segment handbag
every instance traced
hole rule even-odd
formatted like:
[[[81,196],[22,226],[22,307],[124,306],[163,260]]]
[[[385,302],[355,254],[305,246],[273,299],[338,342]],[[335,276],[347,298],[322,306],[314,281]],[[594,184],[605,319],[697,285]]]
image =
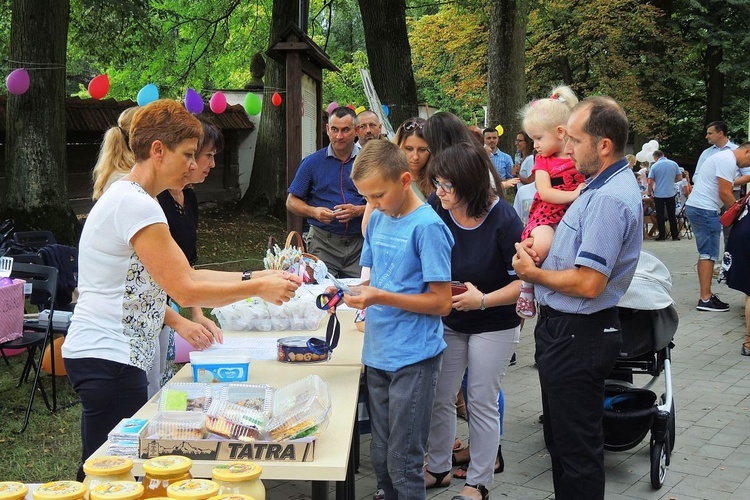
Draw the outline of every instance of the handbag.
[[[11,285],[4,286],[0,286],[0,344],[14,340],[23,336],[23,321],[25,296],[24,295],[24,281],[19,279],[13,279]]]
[[[736,222],[743,210],[749,197],[750,197],[750,191],[744,197],[734,203],[721,215],[720,220],[721,224],[725,227],[731,226]]]

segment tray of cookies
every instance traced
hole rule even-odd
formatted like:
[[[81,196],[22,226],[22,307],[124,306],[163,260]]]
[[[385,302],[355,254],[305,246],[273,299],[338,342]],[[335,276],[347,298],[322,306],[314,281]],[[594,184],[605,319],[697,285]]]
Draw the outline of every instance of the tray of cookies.
[[[206,421],[206,414],[200,412],[166,411],[158,411],[149,422],[147,433],[148,437],[156,437],[160,439],[174,439],[197,440],[207,438]]]
[[[265,415],[270,416],[272,409],[272,404],[274,389],[268,385],[260,384],[226,384],[221,389],[219,400],[231,403],[258,411]]]
[[[242,441],[249,441],[262,440],[268,424],[268,417],[260,411],[227,401],[219,399],[213,401],[206,415],[206,426],[208,431],[219,436]]]
[[[212,385],[204,383],[169,383],[162,389],[159,404],[159,411],[183,411],[206,412],[213,398],[214,391]]]
[[[325,345],[325,338],[302,336],[291,336],[278,339],[277,344],[277,360],[282,362],[303,363],[326,361],[330,358],[331,351],[318,346]],[[314,339],[318,342],[309,342]]]

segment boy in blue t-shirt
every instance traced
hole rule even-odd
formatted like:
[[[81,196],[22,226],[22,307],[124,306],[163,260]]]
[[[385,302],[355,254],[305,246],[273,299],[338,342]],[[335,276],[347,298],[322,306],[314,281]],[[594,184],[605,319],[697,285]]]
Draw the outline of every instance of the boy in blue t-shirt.
[[[453,237],[432,208],[420,200],[412,190],[407,158],[398,146],[388,141],[369,141],[356,157],[351,176],[358,190],[375,210],[367,226],[360,264],[371,268],[370,281],[361,287],[357,295],[344,295],[344,303],[356,309],[367,309],[363,354],[369,397],[372,433],[371,456],[379,487],[384,490],[386,499],[425,499],[423,463],[437,379],[445,346],[441,317],[451,311],[450,270]]]

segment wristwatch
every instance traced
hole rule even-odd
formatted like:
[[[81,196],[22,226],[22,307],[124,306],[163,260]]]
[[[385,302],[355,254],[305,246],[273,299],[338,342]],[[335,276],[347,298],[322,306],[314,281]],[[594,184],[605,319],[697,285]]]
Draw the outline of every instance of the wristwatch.
[[[486,310],[485,301],[486,294],[482,294],[482,295],[480,303],[480,310]]]
[[[247,281],[251,279],[252,277],[252,271],[248,270],[244,270],[242,274],[242,281]]]

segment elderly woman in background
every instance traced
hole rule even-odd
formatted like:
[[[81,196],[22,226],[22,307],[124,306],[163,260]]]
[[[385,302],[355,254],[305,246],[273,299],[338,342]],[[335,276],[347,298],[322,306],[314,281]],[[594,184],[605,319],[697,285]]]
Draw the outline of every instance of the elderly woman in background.
[[[123,418],[132,416],[147,400],[147,376],[157,350],[157,338],[164,322],[167,294],[186,306],[218,307],[254,295],[278,305],[292,298],[300,284],[287,274],[267,271],[256,273],[226,273],[192,269],[183,253],[170,235],[165,216],[154,196],[167,189],[180,189],[185,186],[190,171],[196,168],[195,158],[202,135],[202,126],[179,102],[168,100],[159,100],[139,109],[134,116],[129,133],[130,148],[134,154],[135,164],[129,173],[110,187],[93,207],[85,224],[80,242],[79,265],[79,298],[62,351],[67,374],[82,403],[82,462],[107,440],[107,434]],[[211,331],[200,329],[191,333],[189,340],[195,347],[204,348],[215,342]],[[85,476],[79,467],[78,480]]]

